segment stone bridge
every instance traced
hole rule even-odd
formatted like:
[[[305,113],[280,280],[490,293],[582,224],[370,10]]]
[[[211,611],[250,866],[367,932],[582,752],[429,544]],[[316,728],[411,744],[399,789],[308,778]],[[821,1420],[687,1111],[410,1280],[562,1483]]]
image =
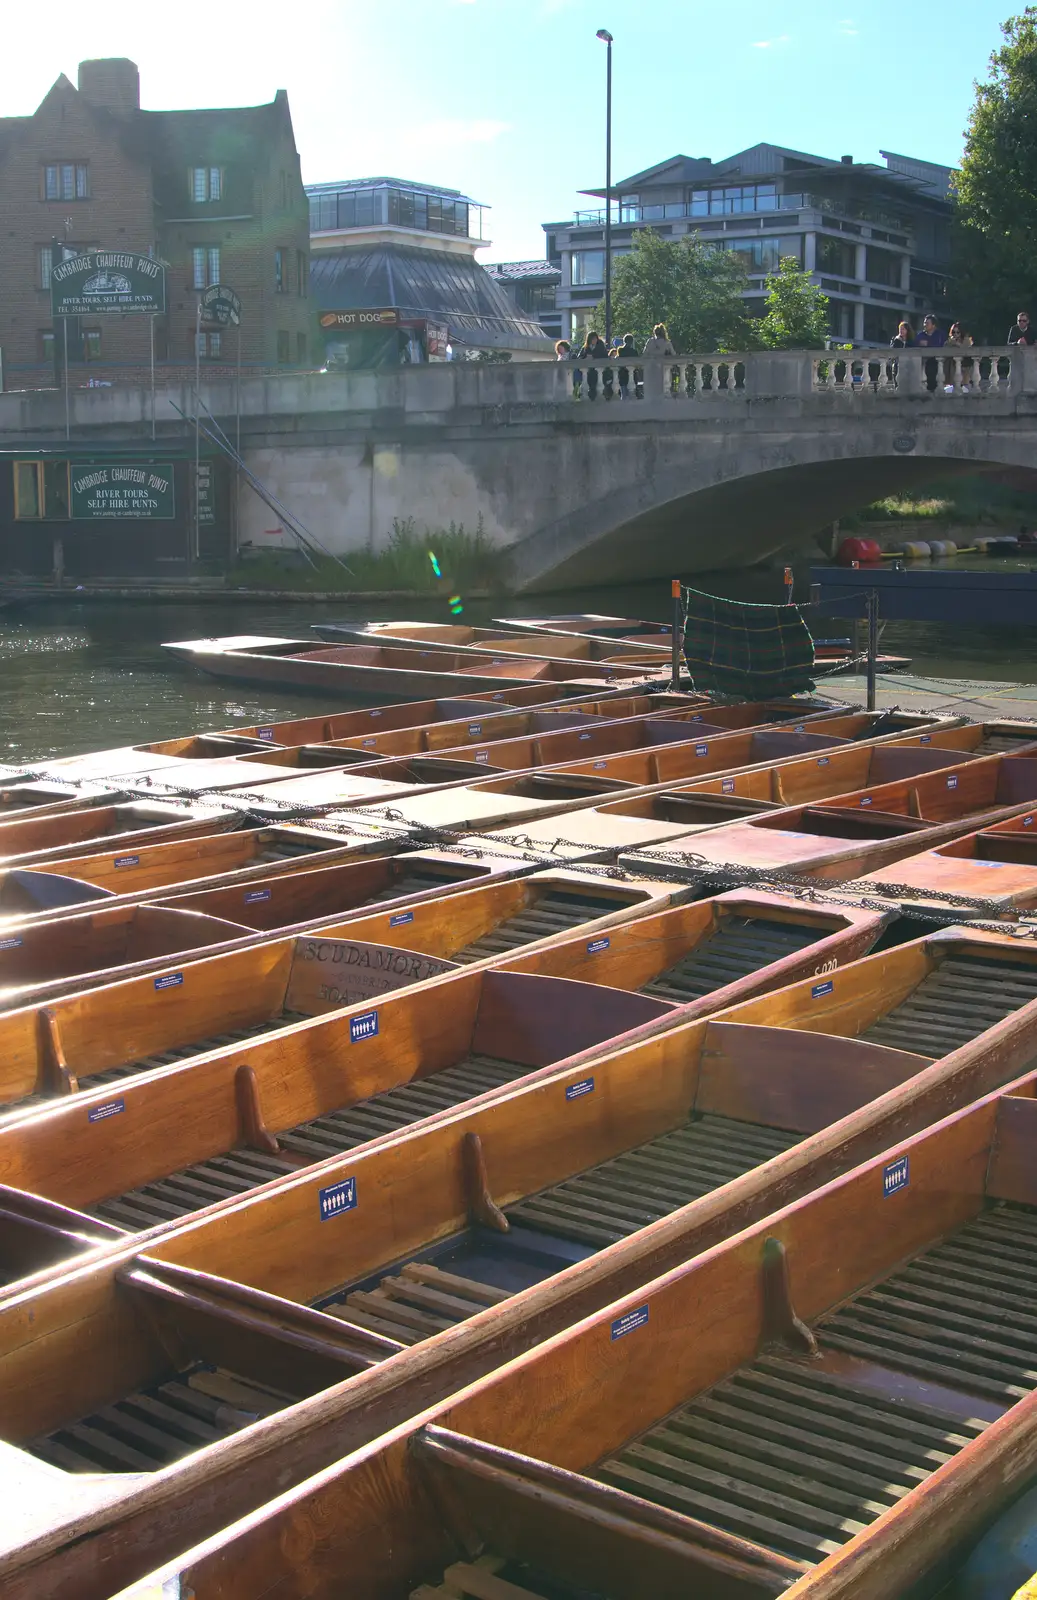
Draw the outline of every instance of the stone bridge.
[[[773,352],[641,361],[624,373],[599,363],[595,397],[586,374],[574,392],[575,365],[450,363],[380,372],[290,374],[244,380],[240,393],[241,454],[272,495],[330,548],[341,554],[384,544],[395,519],[413,518],[419,528],[461,523],[510,551],[514,589],[548,590],[753,564],[878,497],[957,474],[1036,465],[1037,351],[1000,349],[947,352]],[[152,434],[151,394],[144,388],[72,390],[68,421],[74,445],[139,440]],[[59,391],[0,394],[0,449],[65,441],[65,400]],[[238,511],[239,540],[262,548],[292,543],[272,511],[244,484]],[[157,443],[183,437],[194,403],[190,386],[158,389],[153,420]],[[238,424],[235,385],[203,385],[202,401],[233,439]]]

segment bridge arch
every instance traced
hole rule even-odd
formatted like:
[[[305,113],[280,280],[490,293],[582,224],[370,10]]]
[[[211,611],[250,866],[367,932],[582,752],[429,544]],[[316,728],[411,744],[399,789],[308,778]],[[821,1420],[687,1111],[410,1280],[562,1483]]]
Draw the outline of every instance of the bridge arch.
[[[1034,465],[1034,428],[1005,428],[1003,419],[969,418],[965,428],[959,415],[882,425],[859,413],[848,416],[840,405],[836,415],[772,435],[721,429],[713,439],[655,436],[650,442],[612,435],[605,460],[578,475],[597,490],[511,545],[513,581],[519,590],[547,591],[752,565],[879,498],[921,486],[938,479]],[[598,455],[598,441],[587,439],[584,449]]]

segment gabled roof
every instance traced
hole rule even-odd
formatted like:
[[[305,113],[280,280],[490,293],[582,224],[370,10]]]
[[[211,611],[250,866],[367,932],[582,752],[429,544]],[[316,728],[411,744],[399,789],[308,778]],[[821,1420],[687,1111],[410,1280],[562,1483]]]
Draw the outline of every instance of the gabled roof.
[[[946,173],[949,182],[950,170],[935,164],[881,151],[888,164],[856,162],[804,152],[763,141],[715,162],[707,157],[692,158],[679,154],[613,183],[612,194],[637,193],[639,188],[671,183],[677,185],[721,180],[744,173],[753,180],[792,175],[798,171],[849,174],[883,182],[890,189],[907,189],[933,197],[943,194],[939,175]],[[604,199],[605,189],[600,187],[580,192]]]

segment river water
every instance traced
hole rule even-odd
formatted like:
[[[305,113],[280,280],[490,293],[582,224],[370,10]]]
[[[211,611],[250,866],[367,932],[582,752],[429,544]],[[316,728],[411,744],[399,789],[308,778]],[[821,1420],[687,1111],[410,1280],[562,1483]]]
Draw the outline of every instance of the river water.
[[[313,622],[338,618],[381,620],[403,616],[448,621],[445,602],[262,603],[78,602],[69,598],[0,612],[0,762],[17,763],[211,729],[229,728],[324,709],[346,709],[348,701],[286,692],[257,692],[204,679],[160,650],[161,641],[250,632],[305,639]],[[1035,682],[1037,630],[892,623],[884,630],[883,649],[911,657],[918,674],[984,681]],[[671,609],[667,583],[655,583],[618,589],[468,604],[463,621],[485,626],[495,616],[585,610],[669,620]],[[702,588],[734,598],[775,603],[784,599],[780,572],[761,570],[714,574],[696,581]],[[796,572],[797,598],[807,598],[808,578],[806,566]],[[1002,570],[1032,564],[1007,558],[986,562]]]

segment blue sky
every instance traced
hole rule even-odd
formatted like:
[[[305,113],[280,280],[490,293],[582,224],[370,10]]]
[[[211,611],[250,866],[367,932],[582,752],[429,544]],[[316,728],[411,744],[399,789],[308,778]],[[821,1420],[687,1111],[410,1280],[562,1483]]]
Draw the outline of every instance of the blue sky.
[[[0,115],[29,113],[61,70],[74,79],[80,57],[129,54],[140,65],[143,104],[152,108],[255,103],[287,88],[307,182],[387,173],[462,189],[492,207],[486,226],[495,243],[482,260],[543,255],[542,221],[570,216],[581,189],[603,183],[604,48],[593,36],[604,25],[615,35],[614,171],[618,178],[676,153],[719,157],[763,139],[830,156],[877,160],[880,147],[951,164],[958,159],[974,84],[1000,40],[1000,24],[1023,0],[948,0],[940,7],[917,0],[603,0],[377,0],[228,0],[183,14],[184,37],[170,36],[175,10],[153,4],[114,8],[117,18],[77,0],[49,0],[43,12],[9,1],[0,71]]]

